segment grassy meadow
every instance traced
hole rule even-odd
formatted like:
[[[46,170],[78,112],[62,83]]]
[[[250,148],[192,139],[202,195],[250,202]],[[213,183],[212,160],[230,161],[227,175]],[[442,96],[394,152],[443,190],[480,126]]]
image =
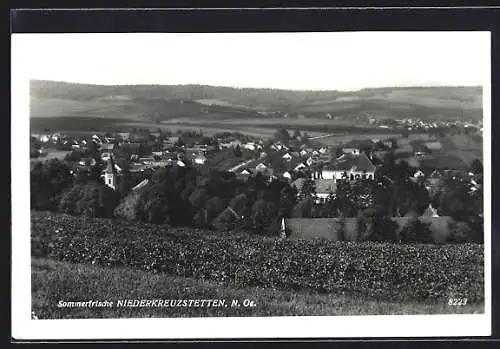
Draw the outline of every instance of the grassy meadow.
[[[329,316],[352,315],[382,315],[484,313],[484,304],[467,304],[463,306],[449,306],[446,299],[426,303],[409,301],[405,302],[389,302],[352,296],[345,294],[325,294],[310,292],[287,291],[254,287],[236,288],[210,281],[141,271],[126,267],[114,268],[54,261],[49,259],[33,258],[31,263],[32,271],[32,310],[39,319],[104,318],[187,317],[229,317],[252,316]],[[200,308],[152,308],[115,307],[107,308],[57,308],[58,301],[71,301],[106,300],[115,302],[120,299],[225,299],[228,307]],[[245,298],[255,302],[255,307],[231,307],[231,300],[238,300],[241,304]]]

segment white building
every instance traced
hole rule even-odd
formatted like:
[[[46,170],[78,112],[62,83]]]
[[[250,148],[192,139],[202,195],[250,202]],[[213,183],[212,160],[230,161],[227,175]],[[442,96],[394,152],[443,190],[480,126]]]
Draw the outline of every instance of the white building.
[[[360,154],[344,154],[336,160],[334,164],[327,165],[321,170],[321,179],[331,179],[336,180],[346,179],[350,180],[369,179],[374,179],[376,167],[366,155],[364,152]]]
[[[116,190],[117,184],[117,172],[113,159],[110,157],[108,160],[107,166],[104,172],[104,181],[107,186],[114,190]]]

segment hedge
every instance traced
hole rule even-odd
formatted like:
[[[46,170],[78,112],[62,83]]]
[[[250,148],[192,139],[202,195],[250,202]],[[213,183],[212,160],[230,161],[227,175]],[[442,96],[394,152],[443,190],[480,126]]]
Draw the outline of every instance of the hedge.
[[[445,245],[405,245],[369,242],[335,242],[323,240],[312,241],[254,237],[245,234],[215,233],[192,229],[175,229],[147,224],[136,224],[108,219],[87,218],[32,212],[32,256],[76,263],[86,263],[113,266],[130,266],[145,270],[201,279],[207,279],[240,287],[255,286],[292,290],[312,290],[320,292],[348,293],[395,301],[401,301],[409,299],[447,301],[448,297],[467,297],[469,302],[484,301],[483,246],[475,244]]]

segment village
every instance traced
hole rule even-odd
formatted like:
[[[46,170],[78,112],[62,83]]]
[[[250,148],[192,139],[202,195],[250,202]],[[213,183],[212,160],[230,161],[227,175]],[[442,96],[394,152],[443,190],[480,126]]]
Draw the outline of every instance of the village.
[[[129,132],[101,133],[76,137],[58,133],[31,134],[32,160],[43,159],[47,148],[54,147],[67,153],[64,158],[71,166],[71,174],[76,176],[97,171],[102,183],[116,191],[126,175],[129,184],[120,195],[124,196],[147,185],[156,169],[168,167],[195,168],[202,174],[206,175],[215,170],[226,173],[243,182],[259,176],[269,183],[283,180],[296,190],[297,200],[309,196],[313,198],[316,205],[325,205],[335,197],[339,183],[371,182],[384,188],[394,183],[394,174],[382,170],[384,162],[391,161],[406,168],[408,179],[424,186],[430,196],[436,192],[441,178],[449,174],[465,179],[471,193],[482,190],[482,163],[478,158],[468,164],[460,161],[441,161],[447,157],[443,142],[452,138],[466,138],[481,133],[480,125],[467,123],[447,123],[447,128],[434,122],[426,123],[419,121],[418,125],[427,128],[427,133],[408,134],[412,126],[405,126],[403,134],[385,139],[367,136],[334,145],[326,145],[312,140],[299,130],[291,131],[284,129],[277,130],[273,139],[260,139],[237,133],[223,133],[210,137],[204,136],[202,132],[170,132],[161,130],[137,129]],[[430,217],[439,217],[438,211],[429,204],[423,215]],[[405,125],[411,125],[411,120],[405,120]],[[445,132],[454,134],[445,136]]]

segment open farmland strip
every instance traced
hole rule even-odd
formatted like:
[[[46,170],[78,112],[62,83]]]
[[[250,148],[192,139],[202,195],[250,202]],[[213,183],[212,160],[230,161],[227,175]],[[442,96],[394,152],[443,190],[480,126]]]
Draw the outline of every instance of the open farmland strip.
[[[69,216],[32,212],[32,256],[74,263],[86,263],[110,266],[128,266],[149,271],[215,281],[239,287],[256,286],[281,289],[306,289],[327,292],[356,294],[396,301],[408,299],[447,299],[451,297],[466,297],[471,301],[484,301],[483,246],[472,244],[442,245],[411,245],[297,240],[279,239],[215,233],[186,229],[172,228],[102,219],[87,219]]]

